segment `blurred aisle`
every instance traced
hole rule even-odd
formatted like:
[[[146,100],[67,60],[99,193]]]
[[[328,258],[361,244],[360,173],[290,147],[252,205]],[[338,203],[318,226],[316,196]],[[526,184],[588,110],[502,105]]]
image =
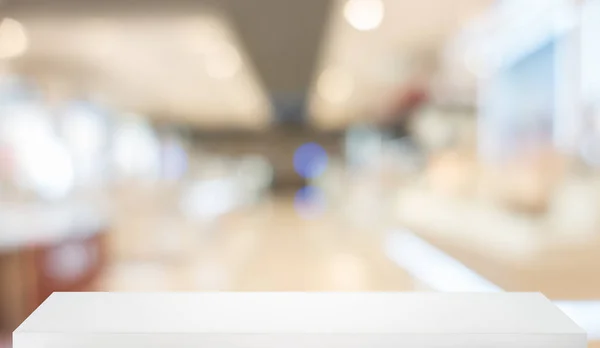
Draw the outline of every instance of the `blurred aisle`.
[[[413,279],[383,254],[382,231],[374,231],[347,226],[332,213],[315,220],[304,220],[295,212],[292,197],[275,197],[257,206],[225,216],[219,221],[203,225],[191,223],[175,213],[169,213],[168,205],[162,212],[140,214],[138,219],[132,214],[119,220],[111,237],[116,255],[98,284],[100,290],[141,291],[197,291],[208,290],[263,291],[385,291],[412,290],[416,287]]]

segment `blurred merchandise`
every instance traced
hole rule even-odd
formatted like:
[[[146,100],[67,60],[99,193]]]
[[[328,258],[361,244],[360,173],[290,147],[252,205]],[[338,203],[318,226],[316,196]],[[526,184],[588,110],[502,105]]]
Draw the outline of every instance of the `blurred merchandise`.
[[[137,116],[129,115],[117,119],[112,141],[112,158],[116,171],[117,180],[122,181],[139,181],[143,182],[157,180],[160,174],[160,146],[159,141],[154,131],[146,121]]]
[[[107,111],[89,102],[75,101],[66,106],[60,120],[60,133],[68,147],[74,164],[74,181],[78,187],[96,187],[106,183],[110,169],[110,164],[108,155],[110,150],[109,145],[111,125],[109,116]]]
[[[175,134],[170,134],[163,140],[161,161],[162,165],[162,172],[161,177],[168,181],[174,181],[181,180],[186,174],[188,167],[188,154],[182,140]]]
[[[39,199],[54,200],[66,197],[74,187],[74,180],[73,163],[66,148],[54,130],[54,124],[49,114],[35,97],[34,93],[19,98],[5,101],[0,107],[0,132],[6,156],[10,160],[7,173],[9,182],[4,183],[5,189],[14,194],[14,199]],[[12,89],[15,93],[24,92],[25,85],[14,84]]]
[[[3,279],[1,287],[3,310],[0,314],[2,329],[15,327],[53,291],[79,291],[94,288],[94,282],[100,273],[105,262],[105,235],[110,224],[110,218],[103,201],[85,194],[85,189],[75,196],[76,189],[90,187],[90,175],[103,175],[106,169],[100,167],[90,167],[90,158],[101,162],[101,136],[95,136],[95,124],[87,123],[89,115],[79,113],[61,128],[60,121],[38,96],[37,90],[17,77],[3,80],[0,96],[0,147],[3,151],[0,190],[0,259]]]
[[[0,253],[2,257],[2,268],[10,278],[2,283],[3,292],[10,291],[10,296],[3,298],[13,308],[9,317],[11,327],[19,323],[50,294],[55,291],[81,291],[93,288],[94,281],[100,272],[105,261],[105,247],[104,242],[107,225],[107,221],[96,216],[99,213],[94,210],[86,210],[85,202],[71,202],[50,207],[42,204],[17,205],[4,203],[0,212],[1,227],[0,232]]]

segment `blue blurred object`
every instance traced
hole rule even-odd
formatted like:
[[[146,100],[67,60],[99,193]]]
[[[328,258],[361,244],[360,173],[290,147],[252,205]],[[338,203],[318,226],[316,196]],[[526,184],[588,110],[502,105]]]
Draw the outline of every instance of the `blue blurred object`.
[[[163,151],[163,175],[165,179],[172,180],[177,180],[181,178],[186,173],[188,166],[188,159],[187,154],[184,148],[179,144],[175,141],[168,141],[164,144]]]
[[[295,196],[294,205],[297,213],[302,217],[308,219],[316,218],[322,215],[326,208],[326,202],[325,193],[317,187],[311,186],[306,186],[297,191]]]
[[[306,179],[313,179],[318,177],[324,173],[327,167],[328,161],[328,156],[326,151],[319,144],[313,143],[307,143],[300,146],[296,151],[294,155],[294,167],[297,173],[302,177]]]

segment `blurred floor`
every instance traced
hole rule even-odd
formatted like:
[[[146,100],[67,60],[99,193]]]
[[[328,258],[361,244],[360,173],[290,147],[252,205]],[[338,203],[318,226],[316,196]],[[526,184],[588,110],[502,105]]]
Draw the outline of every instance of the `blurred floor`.
[[[103,290],[178,291],[213,290],[258,291],[398,291],[415,289],[416,283],[407,273],[393,263],[384,253],[384,230],[352,227],[332,212],[311,220],[302,219],[295,210],[292,197],[271,197],[257,206],[222,217],[219,221],[201,224],[188,221],[167,206],[161,211],[126,214],[119,219],[111,237],[115,252],[107,271],[101,278],[98,288]],[[146,208],[160,210],[160,204]],[[157,200],[163,204],[169,201]]]
[[[97,284],[97,290],[124,291],[436,291],[541,291],[588,329],[592,328],[590,346],[598,346],[599,331],[593,329],[597,315],[592,313],[598,306],[593,265],[600,264],[587,257],[578,269],[576,259],[569,263],[571,270],[567,270],[564,262],[553,270],[544,253],[529,254],[528,263],[500,262],[490,249],[475,247],[465,240],[461,243],[449,243],[443,236],[419,231],[415,234],[400,228],[398,223],[386,221],[382,216],[366,214],[362,224],[333,208],[316,218],[307,219],[298,213],[292,196],[271,196],[256,205],[230,213],[212,221],[193,220],[178,212],[175,192],[167,191],[142,194],[122,195],[116,221],[110,237],[112,253],[108,267]],[[566,245],[561,249],[553,248],[550,257],[563,259],[574,253],[573,248]],[[549,264],[544,270],[534,265]],[[509,260],[509,248],[503,256]]]

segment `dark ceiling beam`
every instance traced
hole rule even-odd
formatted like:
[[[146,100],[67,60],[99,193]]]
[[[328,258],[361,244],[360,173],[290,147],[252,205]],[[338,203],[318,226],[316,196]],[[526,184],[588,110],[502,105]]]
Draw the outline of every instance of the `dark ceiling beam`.
[[[326,23],[329,16],[331,0],[222,0],[224,6],[232,17],[240,35],[249,48],[257,66],[270,90],[278,94],[305,94],[307,89],[311,82]]]

